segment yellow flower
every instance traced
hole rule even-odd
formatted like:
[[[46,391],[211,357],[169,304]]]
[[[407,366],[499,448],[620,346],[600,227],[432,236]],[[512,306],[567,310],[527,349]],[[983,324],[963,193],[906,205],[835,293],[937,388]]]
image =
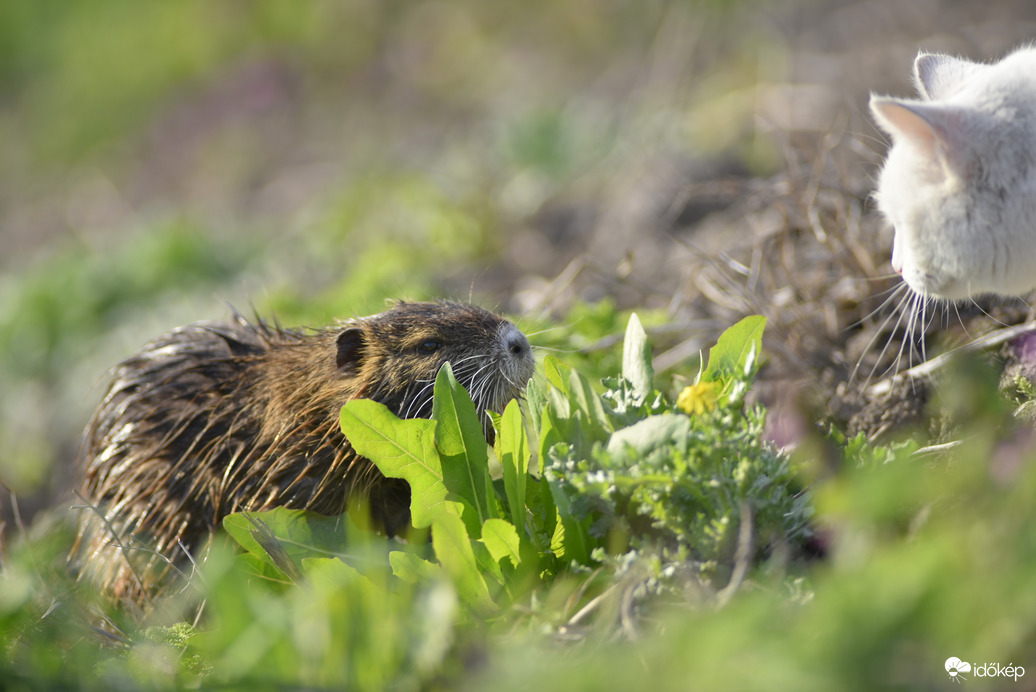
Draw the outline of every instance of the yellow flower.
[[[678,408],[689,415],[700,415],[706,411],[710,411],[715,408],[718,396],[719,384],[715,382],[700,382],[695,384],[685,387],[679,395],[677,401]]]

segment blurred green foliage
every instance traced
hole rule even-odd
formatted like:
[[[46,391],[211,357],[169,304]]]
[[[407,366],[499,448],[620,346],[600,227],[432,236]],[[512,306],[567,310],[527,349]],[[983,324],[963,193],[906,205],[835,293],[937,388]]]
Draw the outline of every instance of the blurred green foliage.
[[[180,0],[160,3],[138,3],[131,0],[102,0],[97,2],[41,3],[30,0],[13,0],[0,6],[0,77],[11,89],[19,123],[30,135],[37,162],[63,163],[114,144],[145,123],[176,90],[202,81],[227,62],[259,50],[266,52],[321,43],[331,38],[334,27],[371,8],[359,3],[291,3],[275,0],[246,3],[209,3]],[[358,63],[367,56],[336,50],[342,66]],[[348,42],[354,52],[358,45]]]
[[[158,225],[129,244],[116,248],[69,248],[31,268],[5,286],[4,301],[0,306],[0,349],[5,379],[33,378],[50,382],[60,377],[67,363],[83,355],[83,345],[116,325],[126,313],[153,303],[158,295],[168,291],[193,291],[225,281],[241,269],[256,250],[239,244],[230,246],[183,221],[172,220]]]
[[[1036,519],[1036,454],[1031,446],[984,440],[959,453],[926,461],[904,449],[886,456],[886,463],[859,463],[851,456],[844,459],[843,474],[817,485],[817,520],[828,534],[830,556],[811,570],[805,591],[775,591],[763,580],[747,587],[725,610],[668,612],[663,634],[649,636],[633,645],[626,643],[563,653],[530,643],[509,648],[471,689],[491,681],[508,681],[502,689],[623,689],[650,685],[653,689],[938,690],[952,684],[942,665],[952,655],[974,664],[996,663],[1026,668],[1022,679],[968,677],[964,684],[981,689],[1021,689],[1036,670],[1036,603],[1030,587],[1036,575],[1036,546],[1030,526]],[[880,456],[866,451],[867,460]]]
[[[141,629],[123,612],[111,611],[114,636],[95,631],[102,610],[84,585],[71,585],[61,563],[68,535],[48,528],[9,549],[0,574],[0,675],[10,689],[188,689],[200,685],[374,689],[612,689],[617,687],[670,689],[935,690],[950,684],[942,665],[952,655],[972,663],[1022,666],[1030,675],[1036,646],[1036,541],[1030,528],[1036,520],[1036,456],[1031,431],[1012,421],[1010,409],[994,407],[975,433],[952,451],[926,452],[912,442],[883,446],[835,435],[805,449],[826,449],[837,471],[811,482],[813,522],[824,557],[789,567],[788,553],[764,551],[729,598],[691,588],[684,559],[652,558],[651,541],[615,542],[613,535],[593,552],[594,571],[571,567],[539,578],[502,568],[513,559],[504,551],[494,567],[476,557],[465,569],[484,575],[500,608],[486,610],[464,593],[461,572],[439,570],[434,560],[446,561],[443,526],[429,545],[417,540],[409,546],[370,535],[347,522],[281,510],[261,515],[262,525],[238,516],[228,519],[228,530],[249,552],[235,557],[217,541],[194,589],[176,593],[164,602],[188,621],[203,596],[206,615],[200,624]],[[604,450],[624,450],[632,477],[648,479],[648,467],[667,451],[657,432],[642,432],[643,420],[616,433],[626,445],[590,446],[596,467],[566,470],[565,513],[589,499],[597,511],[631,506],[614,451],[601,466]],[[758,410],[747,409],[744,431],[728,429],[717,447],[731,463],[743,454],[760,468],[783,468],[780,455],[759,444]],[[535,394],[532,406],[562,407],[583,419],[583,434],[591,434],[594,405],[556,365],[547,379],[567,387],[551,398]],[[613,380],[607,405],[647,406],[640,414],[666,423],[675,413],[651,410],[634,380]],[[966,391],[978,401],[1000,401],[995,384],[965,368],[960,380],[943,382],[946,391]],[[743,488],[751,506],[766,507],[776,486],[793,489],[799,480],[774,475]],[[656,528],[668,530],[679,505],[634,499]],[[699,432],[724,424],[719,413],[736,416],[738,406],[719,405],[694,423]],[[797,518],[760,511],[755,520],[762,541],[771,527]],[[499,513],[475,526],[506,525],[514,515],[498,487]],[[722,497],[732,492],[721,477],[700,482],[699,492]],[[1014,680],[970,678],[966,684],[979,689],[1010,689]],[[526,487],[529,518],[541,507],[532,479]],[[687,534],[692,554],[709,542],[698,527]],[[564,532],[597,529],[573,515]],[[452,539],[474,540],[458,517]],[[614,488],[598,494],[603,469],[612,476]],[[553,458],[570,446],[545,440]],[[573,540],[575,533],[551,542],[551,550]],[[520,565],[532,556],[519,550],[512,556]],[[633,521],[626,528],[626,541],[640,530]],[[537,434],[552,439],[544,421]],[[280,541],[284,554],[269,549]]]

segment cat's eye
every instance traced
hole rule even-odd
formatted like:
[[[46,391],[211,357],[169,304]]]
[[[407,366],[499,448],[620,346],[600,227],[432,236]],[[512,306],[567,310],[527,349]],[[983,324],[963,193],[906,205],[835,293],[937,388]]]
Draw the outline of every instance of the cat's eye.
[[[436,352],[442,345],[440,341],[436,339],[428,339],[421,342],[418,347],[419,352],[426,354],[430,354]]]

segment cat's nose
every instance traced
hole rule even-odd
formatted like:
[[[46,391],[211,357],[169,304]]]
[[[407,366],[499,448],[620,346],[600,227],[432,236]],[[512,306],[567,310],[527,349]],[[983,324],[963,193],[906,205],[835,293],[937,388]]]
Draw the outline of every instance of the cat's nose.
[[[891,262],[893,268],[898,274],[902,275],[903,271],[903,263],[901,253],[899,250],[899,244],[894,242],[893,247]]]

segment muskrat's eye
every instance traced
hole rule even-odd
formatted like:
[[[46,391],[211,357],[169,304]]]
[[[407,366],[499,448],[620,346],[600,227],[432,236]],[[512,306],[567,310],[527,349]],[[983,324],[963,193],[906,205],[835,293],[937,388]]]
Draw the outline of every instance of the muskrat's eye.
[[[418,350],[422,353],[429,354],[436,352],[442,345],[440,341],[435,339],[427,339],[419,344]]]

